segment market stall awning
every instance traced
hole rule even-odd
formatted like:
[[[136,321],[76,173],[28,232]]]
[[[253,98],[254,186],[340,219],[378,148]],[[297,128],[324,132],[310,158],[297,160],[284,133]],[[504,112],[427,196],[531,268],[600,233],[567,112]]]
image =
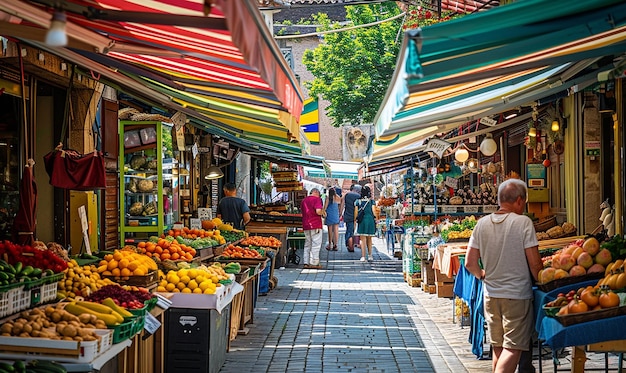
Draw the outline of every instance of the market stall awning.
[[[576,2],[545,0],[528,0],[510,4],[408,32],[405,36],[397,68],[382,105],[375,119],[376,136],[380,137],[426,127],[457,125],[528,104],[535,100],[565,91],[577,91],[597,82],[597,75],[614,68],[614,57],[623,55],[626,48],[626,2],[614,0],[585,0]]]
[[[233,130],[239,130],[244,137],[250,134],[271,141],[287,143],[300,141],[299,118],[302,111],[302,95],[297,81],[274,40],[254,0],[95,0],[87,2],[79,0],[65,0],[61,6],[67,17],[68,48],[138,82],[146,87],[167,97],[169,101],[160,103],[170,108],[189,107],[201,118],[209,119]],[[41,43],[50,24],[56,1],[39,1],[35,3],[20,0],[0,3],[0,11],[12,17],[1,17],[0,28],[2,34]],[[53,53],[63,48],[51,48]]]

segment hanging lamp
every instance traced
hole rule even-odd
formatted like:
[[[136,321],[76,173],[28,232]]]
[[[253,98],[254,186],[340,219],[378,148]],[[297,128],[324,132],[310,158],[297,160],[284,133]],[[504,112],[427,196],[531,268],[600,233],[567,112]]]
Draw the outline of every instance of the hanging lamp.
[[[486,133],[485,137],[481,143],[479,148],[482,154],[489,157],[495,154],[497,150],[497,145],[494,139],[493,138],[491,133]]]

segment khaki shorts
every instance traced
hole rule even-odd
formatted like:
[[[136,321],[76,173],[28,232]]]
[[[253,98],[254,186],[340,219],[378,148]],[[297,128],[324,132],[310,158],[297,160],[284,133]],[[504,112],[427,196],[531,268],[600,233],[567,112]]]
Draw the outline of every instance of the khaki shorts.
[[[532,300],[497,298],[485,297],[484,301],[485,317],[488,327],[488,332],[493,346],[509,349],[528,351],[530,345],[530,341],[534,325],[534,319],[532,311]]]

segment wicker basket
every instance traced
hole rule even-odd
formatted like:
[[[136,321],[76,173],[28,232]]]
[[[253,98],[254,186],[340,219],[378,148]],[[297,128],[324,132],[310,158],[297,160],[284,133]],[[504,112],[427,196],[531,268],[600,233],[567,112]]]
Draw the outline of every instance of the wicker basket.
[[[581,282],[603,278],[605,273],[599,272],[596,273],[589,273],[584,275],[578,276],[571,276],[558,279],[548,282],[544,284],[536,284],[539,289],[545,292],[549,292],[555,289],[565,286]]]
[[[557,225],[556,216],[557,215],[553,215],[553,216],[543,218],[536,222],[534,222],[535,231],[538,232],[544,232],[553,227]]]
[[[626,314],[626,306],[621,306],[619,307],[614,307],[592,311],[585,312],[581,313],[554,316],[563,326],[567,326],[580,323],[585,322],[608,318]]]

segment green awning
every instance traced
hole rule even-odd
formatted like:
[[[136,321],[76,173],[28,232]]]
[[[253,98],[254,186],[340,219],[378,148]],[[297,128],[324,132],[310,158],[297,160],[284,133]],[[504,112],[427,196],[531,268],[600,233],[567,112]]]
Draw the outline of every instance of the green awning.
[[[597,74],[614,69],[613,57],[622,55],[626,50],[626,3],[618,0],[585,0],[579,1],[525,0],[419,29],[407,31],[398,61],[398,66],[375,121],[376,136],[380,137],[432,126],[443,128],[503,112],[564,91],[575,92],[597,82]]]

